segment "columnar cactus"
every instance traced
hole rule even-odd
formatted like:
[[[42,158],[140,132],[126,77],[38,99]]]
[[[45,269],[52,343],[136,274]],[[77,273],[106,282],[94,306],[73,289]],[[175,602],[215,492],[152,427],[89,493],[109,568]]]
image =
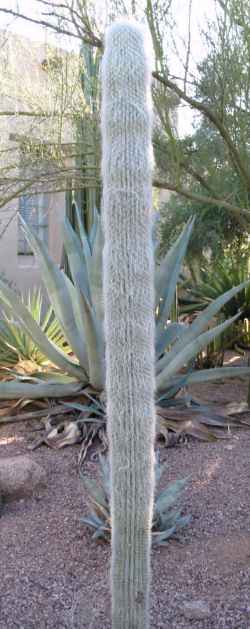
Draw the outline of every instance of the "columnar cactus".
[[[105,316],[107,408],[111,463],[112,571],[112,629],[146,629],[149,625],[150,550],[154,484],[154,440],[155,426],[154,403],[154,330],[153,259],[150,222],[152,154],[151,137],[151,106],[150,89],[151,61],[148,51],[152,49],[143,29],[133,21],[119,21],[107,29],[102,71],[103,199],[103,218],[105,239],[104,258],[104,296]]]

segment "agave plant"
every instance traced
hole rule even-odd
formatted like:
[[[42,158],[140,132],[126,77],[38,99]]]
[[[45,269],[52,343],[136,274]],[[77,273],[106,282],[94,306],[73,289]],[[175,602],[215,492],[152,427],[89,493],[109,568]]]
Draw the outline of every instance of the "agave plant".
[[[26,333],[18,318],[16,318],[14,311],[3,302],[2,317],[0,324],[0,368],[3,372],[15,368],[19,365],[25,372],[25,366],[34,372],[38,366],[44,367],[48,366],[48,360],[46,356],[38,347],[30,335]],[[69,354],[70,348],[66,342],[58,322],[55,317],[51,306],[47,307],[46,306],[40,289],[35,289],[26,296],[21,295],[20,300],[23,306],[26,307],[33,318],[50,341],[64,352]]]
[[[183,515],[180,505],[181,497],[189,479],[181,479],[171,483],[155,497],[152,530],[152,541],[153,545],[165,545],[171,537],[177,537],[180,530],[186,526],[190,521],[191,517]],[[111,488],[110,481],[110,468],[108,459],[102,455],[99,456],[100,483],[81,473],[81,478],[83,482],[91,512],[88,516],[81,518],[81,522],[93,530],[93,539],[103,540],[109,542],[111,538],[111,526],[110,503]],[[160,465],[157,456],[155,467],[155,477],[158,484],[166,465]]]
[[[0,399],[36,398],[74,396],[88,386],[97,414],[86,411],[88,421],[98,416],[98,401],[103,394],[105,377],[104,370],[103,306],[102,289],[102,260],[103,238],[100,214],[95,210],[91,232],[87,234],[81,221],[79,209],[75,206],[78,225],[77,234],[66,217],[63,224],[63,241],[69,264],[71,280],[51,259],[44,244],[30,227],[23,223],[25,234],[40,261],[43,279],[54,314],[61,328],[63,335],[72,351],[71,355],[53,343],[12,288],[0,280],[0,299],[10,311],[15,313],[15,319],[40,351],[56,369],[50,373],[33,374],[33,379],[24,381],[0,382]],[[220,310],[250,283],[246,280],[209,303],[189,326],[170,320],[172,306],[175,299],[176,287],[194,222],[189,221],[171,249],[161,261],[156,263],[155,278],[155,309],[156,331],[155,353],[156,357],[156,399],[161,433],[164,425],[180,433],[180,419],[168,419],[165,415],[166,407],[189,408],[193,401],[175,399],[178,392],[189,385],[233,377],[250,376],[250,367],[226,367],[196,371],[192,369],[192,362],[200,350],[224,332],[238,318],[238,314],[217,325],[211,325]],[[193,430],[195,424],[203,418],[203,423],[210,425],[210,435],[215,436],[214,427],[228,426],[230,420],[220,417],[212,421],[207,410],[193,406],[193,420],[186,423],[185,431]],[[82,421],[85,411],[80,411]]]
[[[192,268],[190,279],[184,277],[182,282],[180,302],[181,310],[185,313],[203,310],[207,305],[226,291],[233,287],[245,282],[249,279],[250,275],[249,256],[244,253],[240,259],[226,253],[224,257],[219,261],[215,261],[212,267],[205,268],[201,267],[199,270],[199,276]],[[240,291],[228,302],[224,304],[221,310],[225,318],[232,316],[241,311],[241,317],[250,318],[250,284],[246,284],[244,288]]]
[[[239,259],[231,255],[225,254],[224,258],[216,262],[212,268],[201,268],[199,271],[199,276],[192,270],[190,279],[184,278],[181,286],[179,298],[179,303],[180,313],[189,315],[205,309],[209,303],[231,288],[249,280],[250,276],[249,257],[245,254]],[[249,328],[250,310],[250,284],[246,283],[242,290],[237,293],[230,301],[225,303],[221,310],[221,319],[226,319],[235,315],[240,312],[240,317],[230,329],[226,332],[221,340],[220,345],[226,347],[232,345],[239,340],[248,346],[250,342]]]

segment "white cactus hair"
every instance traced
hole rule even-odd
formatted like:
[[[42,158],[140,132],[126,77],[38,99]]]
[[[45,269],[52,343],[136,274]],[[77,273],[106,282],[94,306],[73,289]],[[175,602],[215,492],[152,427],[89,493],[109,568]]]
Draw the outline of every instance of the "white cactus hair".
[[[152,107],[150,93],[152,65],[152,47],[145,28],[128,19],[118,21],[106,30],[105,51],[102,66],[102,127],[103,147],[102,164],[103,186],[103,220],[105,241],[103,265],[106,353],[106,377],[108,432],[110,444],[111,477],[112,559],[111,579],[112,583],[112,629],[148,629],[149,623],[150,550],[154,487],[154,447],[155,425],[154,396],[155,379],[154,372],[154,327],[153,252],[151,239],[152,141]]]

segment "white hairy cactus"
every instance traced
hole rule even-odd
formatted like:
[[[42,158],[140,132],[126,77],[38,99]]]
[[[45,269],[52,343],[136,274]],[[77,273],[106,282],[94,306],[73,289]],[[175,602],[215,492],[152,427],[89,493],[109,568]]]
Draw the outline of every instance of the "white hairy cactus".
[[[142,28],[133,21],[119,21],[107,29],[102,70],[102,126],[103,148],[102,170],[103,178],[103,218],[105,242],[104,253],[104,295],[105,317],[107,409],[111,464],[112,570],[112,629],[148,629],[149,623],[150,551],[154,485],[154,446],[155,424],[154,401],[154,324],[153,257],[150,227],[152,159],[151,130],[152,109],[150,91],[152,60],[148,51],[152,50],[149,37]]]

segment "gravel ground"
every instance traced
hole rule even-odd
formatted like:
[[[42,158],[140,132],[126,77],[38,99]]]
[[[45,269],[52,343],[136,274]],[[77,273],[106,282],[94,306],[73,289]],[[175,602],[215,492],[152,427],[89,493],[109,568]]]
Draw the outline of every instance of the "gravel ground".
[[[250,481],[250,430],[238,433],[228,440],[210,444],[195,442],[162,451],[162,457],[168,461],[168,468],[164,475],[163,482],[190,475],[190,481],[184,497],[184,510],[192,515],[192,522],[182,535],[180,541],[172,541],[165,547],[152,551],[152,586],[151,629],[193,628],[198,629],[250,629],[250,511],[249,507]],[[0,523],[0,629],[68,629],[73,628],[110,629],[109,570],[110,551],[108,546],[94,543],[79,519],[87,510],[82,484],[78,478],[76,460],[79,446],[69,447],[60,451],[50,450],[43,446],[29,455],[47,471],[47,487],[34,496],[5,504]],[[14,425],[0,430],[0,457],[27,453],[27,427]],[[200,388],[196,393],[205,400],[238,401],[246,399],[246,386],[239,382]],[[208,616],[202,620],[188,620],[184,615],[185,603],[202,600],[210,606]],[[86,472],[96,475],[96,464],[90,460],[86,464]]]

